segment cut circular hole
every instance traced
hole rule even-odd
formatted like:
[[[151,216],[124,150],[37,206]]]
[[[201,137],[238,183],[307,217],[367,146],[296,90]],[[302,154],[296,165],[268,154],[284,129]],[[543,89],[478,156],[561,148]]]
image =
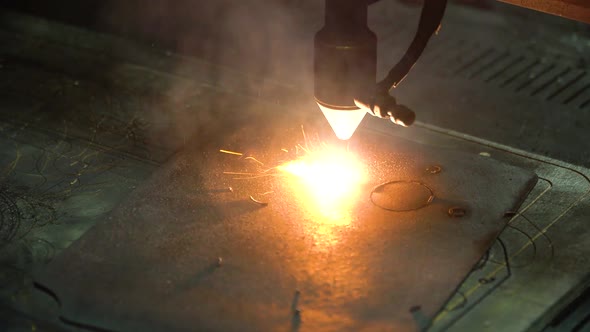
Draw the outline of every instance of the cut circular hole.
[[[429,187],[422,183],[417,181],[389,181],[391,182],[384,183],[374,188],[370,196],[372,203],[381,208],[386,210],[399,212],[416,210],[424,207],[431,203],[434,198],[434,193]]]

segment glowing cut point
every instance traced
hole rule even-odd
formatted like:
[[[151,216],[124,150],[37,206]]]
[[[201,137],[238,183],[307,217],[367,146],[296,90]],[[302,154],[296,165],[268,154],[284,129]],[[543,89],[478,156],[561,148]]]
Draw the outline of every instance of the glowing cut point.
[[[345,226],[349,224],[352,220],[349,214],[351,207],[361,194],[361,186],[367,181],[367,171],[364,165],[357,156],[350,152],[327,146],[321,150],[313,151],[295,160],[290,161],[277,167],[281,171],[291,175],[295,181],[291,183],[291,187],[294,192],[309,211],[318,212],[324,218],[314,219],[317,223]]]
[[[342,140],[348,140],[354,133],[360,124],[367,112],[363,109],[349,110],[339,110],[326,107],[319,104],[318,105],[328,121],[334,132],[337,137]]]

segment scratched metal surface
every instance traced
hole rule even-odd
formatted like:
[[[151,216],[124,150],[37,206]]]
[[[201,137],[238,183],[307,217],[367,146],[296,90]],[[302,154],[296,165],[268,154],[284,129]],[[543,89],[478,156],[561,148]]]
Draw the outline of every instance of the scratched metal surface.
[[[61,138],[73,143],[79,153],[90,147],[86,152],[93,153],[94,148],[106,153],[108,163],[122,157],[126,176],[147,176],[158,162],[164,160],[186,141],[185,131],[171,125],[176,114],[188,110],[184,116],[190,116],[202,97],[209,100],[230,99],[227,95],[246,95],[240,82],[244,78],[229,80],[227,75],[209,75],[226,70],[197,60],[173,56],[157,50],[143,48],[126,41],[25,17],[7,15],[2,18],[2,53],[0,57],[3,133],[9,133],[2,140],[11,147],[5,155],[5,164],[12,164],[16,155],[14,138],[19,134],[21,147],[52,141],[57,145]],[[463,283],[456,296],[436,319],[433,330],[539,330],[583,289],[589,274],[589,256],[588,229],[585,225],[589,209],[587,169],[436,127],[424,125],[405,131],[380,128],[389,135],[410,135],[409,139],[429,145],[449,147],[476,154],[483,151],[495,159],[534,171],[541,179],[523,207],[527,212],[511,221],[516,229],[508,228],[501,237],[509,249],[510,274],[502,263],[505,249],[495,243],[488,260]],[[26,236],[2,247],[2,277],[5,285],[14,285],[2,289],[0,321],[6,329],[34,329],[44,331],[79,330],[58,320],[59,310],[52,301],[33,289],[31,283],[31,268],[44,265],[48,256],[42,244],[32,257],[28,249],[10,250],[6,248],[25,248]],[[58,238],[55,252],[75,240],[96,221],[96,217],[82,218],[88,204],[97,204],[93,202],[75,205],[76,222],[88,221],[87,225],[77,225],[72,221],[54,226],[43,216],[39,227],[34,228],[35,236],[47,239]],[[110,134],[97,136],[98,144],[92,144],[92,130],[102,118],[84,119],[86,109],[106,114],[117,119],[112,130],[100,128]],[[126,92],[113,103],[95,104],[88,102],[97,94],[96,85],[104,87],[106,81],[109,94]],[[72,91],[88,91],[87,100],[66,116],[58,115],[70,108],[67,99]],[[35,113],[44,105],[53,105],[55,118],[45,118],[34,125],[32,120],[47,113]],[[133,153],[132,147],[144,140],[124,139],[128,137],[145,137],[152,158],[146,158],[145,148]],[[62,186],[75,180],[78,172],[75,164],[68,167]],[[109,204],[103,204],[105,213],[118,202],[117,195],[105,195]],[[258,93],[263,96],[274,85],[260,84]],[[172,110],[155,119],[148,110]],[[52,81],[61,83],[49,85],[55,89],[42,89],[39,84]],[[58,221],[63,220],[62,205],[56,203]],[[112,141],[129,144],[117,152]],[[119,190],[123,198],[132,188],[123,185]],[[11,193],[20,187],[18,181],[9,182]],[[87,124],[78,128],[76,121],[64,126],[70,118]],[[25,73],[33,84],[19,80]],[[49,135],[35,142],[36,133]],[[374,129],[385,124],[377,123],[371,125]],[[114,177],[114,183],[126,183]],[[35,193],[27,193],[24,197],[30,198]],[[37,157],[47,153],[39,151]]]
[[[0,163],[2,170],[0,177],[0,278],[2,285],[0,292],[0,306],[3,312],[0,318],[0,326],[3,331],[10,331],[18,326],[35,327],[38,323],[31,318],[17,320],[21,313],[43,312],[44,320],[56,321],[57,317],[53,313],[54,304],[41,298],[36,298],[32,288],[32,271],[48,262],[90,228],[148,176],[156,166],[150,160],[129,158],[125,153],[116,150],[116,146],[107,147],[94,144],[110,134],[97,126],[87,140],[68,134],[68,126],[76,124],[63,122],[61,128],[39,127],[33,122],[20,122],[3,118],[0,122]],[[2,115],[17,113],[21,108],[2,103]]]
[[[479,156],[428,148],[400,139],[367,133],[356,138],[350,145],[371,168],[367,182],[353,198],[333,211],[323,211],[309,202],[305,192],[294,192],[288,177],[259,172],[262,177],[246,180],[223,174],[224,170],[245,172],[257,162],[219,153],[219,141],[212,141],[208,149],[183,151],[161,168],[110,215],[53,260],[34,280],[59,298],[62,317],[73,322],[115,331],[152,330],[187,331],[197,329],[216,331],[262,330],[347,331],[390,329],[401,331],[415,331],[424,329],[506,225],[506,211],[516,211],[536,181],[534,173]],[[273,128],[251,121],[235,134],[220,141],[236,150],[245,151],[270,167],[283,152],[280,148],[294,146],[291,121],[279,121],[265,114],[261,119],[272,120]],[[391,193],[371,192],[379,183],[408,180],[407,189],[396,189]],[[448,215],[448,209],[456,206],[466,209],[466,216],[454,218]],[[378,204],[399,205],[400,195],[404,195],[400,212],[382,209]],[[250,195],[269,203],[265,206],[249,201]],[[432,203],[424,192],[426,186],[435,194]],[[443,170],[434,174],[426,169],[437,164]],[[215,267],[215,257],[223,257],[222,267]],[[375,205],[376,196],[392,196]],[[229,186],[233,187],[234,193],[218,193]],[[293,305],[303,312],[295,317]],[[386,137],[387,144],[376,145]]]
[[[468,151],[532,170],[539,176],[539,182],[495,243],[435,319],[431,331],[497,330],[524,331],[541,331],[550,324],[555,316],[585,290],[590,271],[590,263],[586,254],[590,244],[587,237],[589,232],[586,222],[590,207],[590,172],[586,169],[477,138],[472,136],[418,122],[413,134],[406,131],[397,133],[403,137],[420,137],[419,142],[441,148],[450,148],[460,145],[463,151]],[[378,122],[372,125],[373,129],[388,132],[388,128]]]

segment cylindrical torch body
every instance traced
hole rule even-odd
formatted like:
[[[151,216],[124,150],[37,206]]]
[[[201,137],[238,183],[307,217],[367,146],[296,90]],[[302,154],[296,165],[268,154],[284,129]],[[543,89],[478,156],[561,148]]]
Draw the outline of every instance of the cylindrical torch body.
[[[367,25],[368,0],[326,0],[325,25],[315,36],[314,43],[314,76],[315,84],[314,89],[316,100],[320,103],[335,109],[356,109],[353,99],[372,94],[375,87],[376,80],[377,38]]]

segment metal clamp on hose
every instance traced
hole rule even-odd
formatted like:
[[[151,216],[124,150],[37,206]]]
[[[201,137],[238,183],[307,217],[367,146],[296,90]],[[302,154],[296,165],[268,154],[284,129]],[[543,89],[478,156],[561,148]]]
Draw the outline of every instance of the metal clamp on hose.
[[[395,123],[404,126],[410,126],[415,120],[415,113],[406,106],[397,104],[396,99],[389,95],[389,90],[395,88],[409,72],[424,50],[430,38],[438,29],[446,8],[447,0],[425,0],[416,35],[405,54],[382,81],[376,83],[377,38],[367,25],[368,6],[377,1],[371,0],[326,0],[325,26],[315,35],[315,47],[314,64],[315,86],[314,90],[316,101],[339,139],[347,139],[351,137],[367,112],[379,117],[391,119]]]

